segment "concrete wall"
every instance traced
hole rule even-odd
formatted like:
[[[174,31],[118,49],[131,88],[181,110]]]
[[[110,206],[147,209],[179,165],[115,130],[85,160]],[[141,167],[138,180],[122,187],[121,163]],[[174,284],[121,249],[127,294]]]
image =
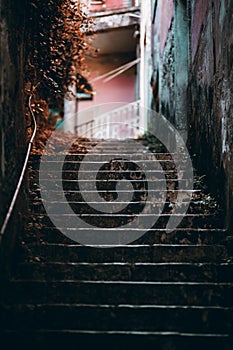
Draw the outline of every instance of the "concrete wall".
[[[154,26],[155,26],[155,32],[158,37],[159,43],[160,41],[160,46],[161,54],[163,54],[166,45],[170,30],[172,21],[174,16],[174,1],[172,0],[158,0],[156,14]]]
[[[170,122],[175,123],[174,95],[175,89],[174,83],[175,81],[175,54],[174,31],[174,23],[172,22],[170,30],[168,34],[167,40],[163,50],[161,53],[160,70],[160,84],[159,82],[160,88],[160,110],[162,114],[166,116],[166,117]]]
[[[180,132],[185,140],[187,139],[188,102],[187,92],[188,88],[189,56],[189,36],[188,1],[184,0],[158,0],[158,2],[152,1],[154,16],[153,14],[154,22],[152,23],[153,39],[153,48],[152,52],[153,58],[153,67],[152,86],[154,98],[152,105],[156,110],[161,112]],[[153,124],[152,120],[149,124]]]
[[[140,48],[138,48],[137,53],[138,57],[140,57],[140,67],[138,83],[139,87],[139,98],[142,106],[149,109],[152,97],[150,86],[150,81],[152,73],[152,60],[151,53],[152,49],[151,45],[153,36],[151,32],[152,10],[150,4],[150,0],[144,0],[141,4],[141,12],[140,35],[140,40],[139,42]],[[148,125],[150,122],[150,113],[147,113],[145,109],[140,112],[140,131],[143,132],[148,130]]]
[[[215,192],[225,206],[226,220],[226,225],[233,226],[232,206],[233,198],[233,105],[232,101],[233,95],[233,37],[232,33],[233,23],[233,2],[228,0],[214,0],[210,1],[196,0],[180,0],[168,1],[158,0],[157,4],[153,29],[154,34],[153,49],[153,61],[154,73],[152,79],[152,84],[154,99],[154,107],[164,114],[183,134],[184,139],[188,136],[188,144],[193,157],[196,168],[207,175],[212,191]]]
[[[233,159],[232,155],[233,149],[233,105],[232,101],[233,95],[233,38],[232,34],[233,20],[233,1],[223,0],[205,1],[197,0],[192,2],[191,15],[192,34],[191,41],[191,53],[192,61],[191,70],[190,89],[192,104],[189,135],[192,152],[196,155],[196,163],[201,167],[202,171],[208,174],[212,188],[219,196],[223,201],[226,206],[226,223],[232,226],[233,176]]]
[[[0,101],[0,166],[0,225],[2,225],[5,216],[15,189],[21,168],[25,149],[24,98],[23,92],[24,78],[23,74],[24,68],[25,34],[25,0],[0,0]],[[3,250],[5,261],[10,257],[10,252],[14,244],[15,238],[15,227],[19,229],[17,216],[14,217],[15,222],[15,226],[10,225],[3,240]]]

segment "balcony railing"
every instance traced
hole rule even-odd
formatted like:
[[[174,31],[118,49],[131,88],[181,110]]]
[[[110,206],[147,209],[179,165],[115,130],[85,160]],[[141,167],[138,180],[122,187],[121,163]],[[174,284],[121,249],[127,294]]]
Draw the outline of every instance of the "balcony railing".
[[[78,136],[91,138],[98,139],[120,139],[133,138],[137,136],[139,130],[140,122],[140,115],[139,111],[140,107],[140,101],[136,101],[118,108],[101,115],[92,120],[82,124],[78,126],[76,131]]]

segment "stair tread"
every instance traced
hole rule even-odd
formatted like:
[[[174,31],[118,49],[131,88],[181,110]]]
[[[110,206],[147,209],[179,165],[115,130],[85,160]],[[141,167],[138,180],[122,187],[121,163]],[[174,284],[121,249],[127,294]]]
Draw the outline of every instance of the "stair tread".
[[[102,184],[114,182],[118,179],[87,179],[92,166],[103,165],[103,159],[117,158],[126,168],[119,172],[126,176],[133,172],[126,167],[128,163],[134,161],[147,168],[152,162],[155,169],[145,169],[157,187],[151,187],[155,195],[165,191],[161,188],[161,171],[166,175],[167,193],[166,206],[171,203],[173,194],[188,193],[185,199],[177,204],[188,205],[191,193],[196,197],[192,201],[193,206],[201,205],[203,190],[196,185],[193,190],[182,190],[174,186],[178,184],[185,184],[190,181],[185,175],[185,169],[180,171],[184,178],[178,179],[174,159],[187,156],[181,152],[176,154],[146,153],[143,145],[135,149],[135,141],[131,140],[122,149],[120,141],[111,141],[111,145],[97,143],[103,140],[91,140],[82,144],[87,147],[88,159],[84,153],[65,154],[42,156],[45,167],[51,168],[48,173],[39,169],[40,156],[30,157],[29,171],[32,201],[31,205],[33,216],[38,225],[37,229],[28,227],[23,249],[18,257],[17,265],[10,281],[10,287],[5,296],[4,305],[0,305],[0,310],[8,317],[5,329],[1,334],[4,338],[17,344],[17,340],[43,345],[54,344],[75,346],[83,341],[87,348],[99,345],[108,349],[130,349],[133,343],[134,348],[151,348],[157,345],[158,350],[171,349],[180,350],[205,346],[215,349],[223,348],[229,350],[231,326],[233,322],[233,302],[231,297],[233,290],[233,263],[227,263],[228,252],[225,240],[229,233],[220,222],[222,213],[216,209],[216,213],[196,211],[187,213],[181,226],[168,235],[162,227],[149,229],[145,236],[134,244],[82,246],[71,241],[57,230],[65,228],[67,232],[74,233],[78,227],[69,227],[64,223],[52,228],[47,219],[48,215],[40,212],[43,208],[38,179],[49,184],[55,184],[53,177],[56,171],[53,166],[59,166],[65,160],[62,172],[64,190],[62,197],[59,188],[51,186],[51,193],[57,200],[45,201],[54,209],[64,202],[64,193],[70,195],[72,208],[83,209],[78,215],[83,218],[128,218],[136,216],[130,212],[123,214],[97,214],[86,211],[78,188],[74,187],[80,180],[76,179],[80,164],[91,165],[89,171],[79,169],[87,178],[80,181],[88,186],[93,183]],[[102,186],[97,192],[110,193],[128,192],[126,190],[106,189]],[[145,233],[139,224],[135,230],[118,227],[118,231]],[[166,209],[159,215],[163,221],[172,214]],[[100,168],[99,172],[108,175],[119,171]],[[134,177],[131,182],[142,186],[145,180]],[[57,212],[63,220],[77,215]],[[93,226],[93,233],[99,234],[104,228]],[[145,203],[153,205],[160,204],[159,199]],[[140,215],[144,219],[156,215],[148,213]],[[139,205],[143,202],[135,197],[134,205]],[[143,173],[140,168],[132,171],[137,175]],[[142,193],[144,189],[137,187],[133,192]],[[81,192],[94,193],[88,187]],[[115,200],[113,204],[124,203],[128,202]],[[92,204],[101,204],[93,198]],[[177,218],[184,215],[172,213]],[[116,228],[106,228],[111,233]],[[29,235],[31,229],[34,237]]]
[[[120,285],[139,286],[143,285],[148,286],[203,286],[226,287],[233,287],[233,282],[172,282],[168,281],[166,282],[162,281],[156,282],[158,281],[127,281],[117,280],[119,281],[111,280],[95,280],[97,281],[89,280],[80,280],[70,279],[72,280],[67,279],[61,280],[62,279],[52,281],[48,281],[44,279],[11,279],[11,284],[44,284],[49,285],[47,284],[57,285],[61,284],[92,285]]]
[[[27,265],[31,267],[40,265],[46,267],[50,265],[55,266],[74,266],[78,267],[82,266],[99,267],[117,266],[138,267],[159,267],[163,266],[170,267],[188,267],[186,266],[193,267],[229,267],[233,268],[233,263],[221,263],[205,262],[201,263],[175,262],[159,262],[151,263],[153,262],[145,263],[139,263],[117,262],[108,262],[104,263],[100,262],[59,262],[49,261],[47,262],[19,262],[18,266],[23,266]]]
[[[223,310],[231,312],[233,311],[233,307],[219,306],[213,306],[209,305],[205,306],[201,305],[171,305],[139,304],[141,305],[133,304],[121,304],[117,305],[113,304],[84,304],[80,303],[76,304],[64,303],[32,303],[12,304],[8,304],[0,305],[0,308],[17,308],[21,309],[25,307],[26,308],[33,310],[36,308],[60,308],[58,309],[65,308],[71,309],[80,308],[84,308],[97,309],[95,308],[104,309],[114,309],[143,310],[148,309],[157,310],[155,309],[162,310],[196,310],[205,311],[212,310],[214,311]]]
[[[225,334],[205,333],[193,333],[171,332],[166,331],[162,332],[158,332],[138,331],[103,331],[93,330],[95,331],[87,330],[72,330],[66,329],[60,330],[56,330],[38,329],[40,330],[36,330],[33,332],[40,333],[40,332],[47,333],[67,333],[94,334],[92,335],[99,334],[107,334],[112,335],[110,334],[123,335],[142,335],[146,336],[150,335],[167,336],[171,336],[192,337],[225,337],[229,337],[229,334]],[[11,330],[10,330],[6,330],[3,332],[15,332]]]
[[[148,248],[152,249],[159,248],[167,248],[165,249],[172,248],[178,248],[187,249],[194,248],[192,249],[210,248],[210,250],[219,248],[220,249],[226,249],[225,245],[220,245],[222,244],[212,246],[207,244],[199,245],[194,244],[190,245],[186,244],[156,244],[152,245],[146,244],[138,244],[123,245],[125,244],[117,245],[96,245],[92,247],[93,246],[82,246],[75,244],[68,244],[70,245],[59,243],[44,243],[40,246],[46,246],[50,247],[54,246],[61,247],[66,247],[86,250],[90,249],[107,248],[121,249],[121,248],[130,250],[131,249],[136,249],[134,248],[141,249]]]

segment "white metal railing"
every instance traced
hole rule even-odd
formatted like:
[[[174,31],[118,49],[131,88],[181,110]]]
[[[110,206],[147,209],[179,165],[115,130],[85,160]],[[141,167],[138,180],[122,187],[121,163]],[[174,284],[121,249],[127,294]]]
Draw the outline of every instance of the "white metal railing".
[[[81,136],[89,138],[93,138],[94,126],[94,120],[89,120],[91,121],[85,122],[81,124],[76,127],[76,133],[79,135],[77,136]]]
[[[77,127],[77,132],[78,136],[80,136],[98,139],[120,139],[133,138],[137,136],[140,126],[140,101],[136,101],[115,109],[96,117],[92,120],[82,124]]]
[[[124,8],[125,7],[132,7],[134,2],[133,0],[123,0],[122,4]]]

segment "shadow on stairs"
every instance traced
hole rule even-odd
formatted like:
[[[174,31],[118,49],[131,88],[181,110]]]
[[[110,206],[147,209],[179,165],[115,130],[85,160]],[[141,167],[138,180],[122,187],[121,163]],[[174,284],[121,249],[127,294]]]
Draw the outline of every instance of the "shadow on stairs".
[[[79,349],[152,349],[171,350],[204,349],[228,350],[233,349],[232,331],[233,327],[233,265],[230,261],[227,243],[228,233],[223,226],[222,214],[218,205],[197,176],[192,193],[177,203],[180,181],[189,181],[184,178],[178,179],[175,165],[171,154],[157,153],[154,158],[146,153],[140,141],[136,147],[134,139],[126,142],[112,141],[108,144],[93,140],[83,142],[82,147],[86,148],[89,157],[85,159],[85,154],[73,153],[65,156],[61,154],[55,159],[51,154],[43,158],[45,167],[40,168],[40,156],[31,156],[29,167],[30,195],[30,211],[26,219],[24,235],[20,239],[17,257],[12,277],[1,304],[1,338],[10,350],[17,346],[38,349],[60,348]],[[170,233],[166,231],[166,225],[172,215],[176,215],[180,225]],[[79,238],[85,236],[85,231],[88,238],[97,243],[93,246],[80,244]],[[62,181],[57,177],[56,166],[62,168]],[[182,208],[186,208],[188,201],[188,211],[184,216]],[[77,218],[83,225],[75,226]],[[174,210],[178,204],[181,210]]]

